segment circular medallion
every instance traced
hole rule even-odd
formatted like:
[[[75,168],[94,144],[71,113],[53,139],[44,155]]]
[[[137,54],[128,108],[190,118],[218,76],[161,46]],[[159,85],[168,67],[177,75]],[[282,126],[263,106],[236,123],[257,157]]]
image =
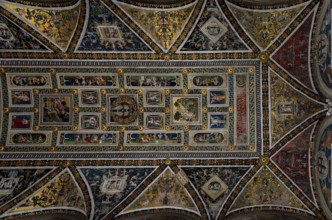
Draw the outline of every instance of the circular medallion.
[[[117,98],[111,102],[110,109],[110,114],[113,120],[119,124],[122,125],[127,125],[132,123],[135,122],[138,116],[138,108],[136,100],[132,97],[126,95],[122,95]]]

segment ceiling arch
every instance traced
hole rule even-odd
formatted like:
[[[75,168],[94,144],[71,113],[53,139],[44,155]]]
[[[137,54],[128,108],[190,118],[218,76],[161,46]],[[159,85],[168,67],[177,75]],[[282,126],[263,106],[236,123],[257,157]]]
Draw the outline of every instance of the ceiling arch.
[[[328,167],[331,143],[329,137],[331,105],[331,92],[329,87],[331,34],[330,1],[321,0],[295,1],[226,0],[166,1],[161,4],[151,0],[134,1],[126,0],[44,1],[0,1],[0,218],[5,219],[38,217],[42,215],[74,218],[94,220],[101,219],[165,218],[221,219],[260,218],[266,214],[277,218],[322,219],[331,217],[328,200],[331,193],[329,176],[318,167]]]

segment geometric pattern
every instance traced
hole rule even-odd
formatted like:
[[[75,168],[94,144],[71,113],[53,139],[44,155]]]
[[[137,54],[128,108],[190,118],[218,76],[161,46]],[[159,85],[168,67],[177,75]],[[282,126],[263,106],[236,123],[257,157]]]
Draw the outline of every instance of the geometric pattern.
[[[309,89],[313,90],[312,80],[311,77],[309,63],[309,52],[310,40],[312,24],[314,16],[314,11],[308,17],[290,37],[276,52],[272,57],[276,62],[292,76]]]
[[[288,143],[277,153],[271,158],[283,172],[303,191],[305,195],[313,201],[313,195],[311,187],[311,183],[310,162],[310,156],[309,152],[310,148],[310,144],[311,135],[315,126],[311,124],[311,126],[307,128],[301,133],[296,137]]]
[[[118,6],[134,21],[139,25],[142,30],[146,33],[166,52],[170,48],[181,33],[184,27],[187,23],[193,10],[194,10],[196,3],[188,5],[180,9],[146,10],[145,8],[141,8],[133,7],[129,5],[118,2]]]
[[[145,180],[147,176],[151,174],[154,168],[127,168],[123,167],[115,168],[78,168],[83,178],[85,179],[91,190],[91,196],[93,200],[95,207],[93,218],[95,220],[101,219],[108,213],[141,184]]]
[[[262,10],[251,10],[244,8],[239,7],[227,2],[227,4],[234,15],[242,26],[246,31],[262,49],[266,49],[270,44],[272,42],[278,37],[301,11],[307,3],[301,4],[291,8],[285,8],[281,10],[276,11]]]
[[[74,178],[69,170],[64,170],[52,180],[43,187],[37,192],[30,196],[22,202],[21,202],[8,213],[10,214],[14,214],[18,212],[27,211],[31,211],[43,209],[69,209],[76,210],[85,214],[86,210],[86,206],[85,202],[84,197],[80,188],[77,184]]]
[[[205,7],[197,24],[194,28],[190,36],[180,49],[181,52],[206,51],[238,51],[236,50],[247,51],[248,48],[243,41],[239,38],[234,29],[230,23],[227,19],[215,0],[213,0],[208,2]]]
[[[87,26],[85,32],[77,46],[77,52],[106,51],[151,51],[151,49],[131,30],[125,25],[123,21],[118,18],[113,12],[100,1],[96,0],[97,1],[89,1],[89,18]]]
[[[1,169],[0,172],[0,183],[1,187],[0,192],[0,206],[4,205],[7,202],[11,199],[18,195],[22,192],[34,185],[36,182],[46,176],[51,170],[52,169],[24,169],[17,168],[13,169]]]
[[[47,9],[38,9],[22,5],[13,4],[6,2],[7,3],[2,3],[2,5],[24,22],[30,26],[35,29],[42,35],[49,39],[53,43],[59,47],[62,51],[66,51],[68,47],[72,37],[75,31],[77,22],[80,14],[80,4],[77,4],[75,7],[67,9],[55,9],[51,10]]]
[[[292,130],[295,126],[302,122],[307,118],[317,113],[324,109],[323,104],[319,104],[319,102],[308,97],[296,90],[281,78],[272,71],[270,71],[270,85],[271,111],[270,115],[271,121],[271,147],[281,138],[287,133]]]
[[[284,216],[284,212],[294,212],[299,219],[332,219],[330,160],[331,155],[332,123],[326,116],[332,105],[328,100],[331,86],[331,3],[327,0],[296,1],[278,0],[274,2],[227,0],[193,0],[183,1],[167,0],[160,2],[149,0],[87,0],[35,1],[16,0],[0,2],[0,168],[0,217],[6,219],[17,217],[21,219],[60,214],[77,219],[147,218],[161,212],[166,215],[207,219],[259,216],[259,212]],[[133,9],[135,16],[118,6],[122,4]],[[135,21],[147,14],[149,18]]]
[[[226,199],[233,190],[238,183],[249,169],[248,167],[199,167],[181,167],[187,175],[190,180],[200,194],[203,200],[207,205],[208,211],[211,217],[211,219],[215,219],[219,211],[224,204]],[[209,190],[215,192],[219,192],[217,198],[212,199],[211,197],[205,189],[207,183],[209,184],[208,187]],[[216,179],[215,177],[222,181],[225,186],[226,190],[224,191],[222,187],[219,187],[220,183],[214,179]]]
[[[49,49],[47,48],[36,39],[27,32],[20,28],[16,25],[11,22],[4,16],[0,16],[0,29],[3,30],[7,30],[8,35],[6,36],[1,36],[0,39],[0,50],[12,51],[19,50],[27,50],[31,51],[35,50],[42,51],[48,51]]]
[[[123,210],[123,213],[133,212],[145,208],[143,209],[164,208],[162,207],[178,209],[183,208],[187,210],[195,213],[199,213],[199,212],[193,200],[181,181],[179,179],[168,167],[151,185],[147,187],[145,191],[140,195],[137,198],[133,203]]]
[[[307,207],[302,203],[300,199],[295,196],[267,167],[263,167],[257,174],[254,178],[250,180],[248,184],[240,194],[236,200],[231,207],[231,211],[245,208],[249,206],[256,206],[273,205],[286,206],[284,205],[294,208],[307,210]]]

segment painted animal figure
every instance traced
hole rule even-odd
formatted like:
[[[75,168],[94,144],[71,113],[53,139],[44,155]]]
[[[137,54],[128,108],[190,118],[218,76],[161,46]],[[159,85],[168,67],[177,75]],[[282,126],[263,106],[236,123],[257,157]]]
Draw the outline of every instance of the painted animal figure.
[[[218,103],[226,99],[226,96],[224,95],[219,94],[215,93],[211,93],[211,102],[212,104],[217,102]]]
[[[210,116],[210,120],[211,126],[215,126],[219,127],[223,124],[225,123],[225,119],[224,121],[221,117],[215,116]]]

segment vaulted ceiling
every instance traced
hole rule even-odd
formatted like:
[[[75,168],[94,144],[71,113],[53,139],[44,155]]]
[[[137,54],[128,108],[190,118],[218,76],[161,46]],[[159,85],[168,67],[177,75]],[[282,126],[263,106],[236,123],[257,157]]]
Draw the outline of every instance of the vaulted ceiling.
[[[2,0],[0,4],[0,209],[0,219],[30,219],[40,215],[44,218],[92,219],[153,219],[157,215],[165,219],[238,219],[247,215],[258,219],[271,210],[277,218],[332,219],[331,168],[332,124],[331,13],[330,1],[320,0],[275,1],[251,0],[189,0],[185,1],[123,0],[47,0]]]

